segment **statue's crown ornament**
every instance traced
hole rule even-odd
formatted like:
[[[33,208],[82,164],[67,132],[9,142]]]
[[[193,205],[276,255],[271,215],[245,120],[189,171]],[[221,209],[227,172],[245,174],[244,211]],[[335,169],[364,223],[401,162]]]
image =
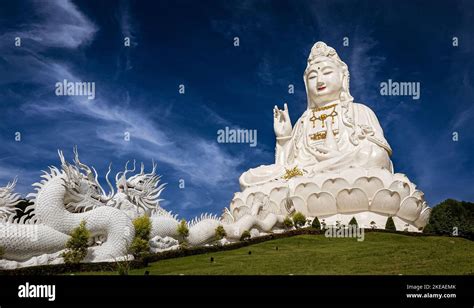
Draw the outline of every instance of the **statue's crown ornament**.
[[[336,60],[341,61],[335,49],[327,45],[326,43],[320,41],[316,43],[315,43],[312,48],[310,54],[308,58],[308,63],[309,65],[313,64],[318,57],[327,57]]]

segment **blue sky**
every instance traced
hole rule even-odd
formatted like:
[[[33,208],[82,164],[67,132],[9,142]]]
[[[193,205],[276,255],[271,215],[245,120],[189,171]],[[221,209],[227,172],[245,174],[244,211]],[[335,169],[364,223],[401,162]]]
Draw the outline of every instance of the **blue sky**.
[[[62,149],[70,160],[73,146],[77,144],[82,159],[104,175],[110,161],[115,172],[121,170],[127,160],[144,161],[148,169],[153,158],[158,164],[158,172],[168,184],[163,194],[165,208],[188,218],[203,212],[220,213],[239,189],[238,176],[251,167],[272,163],[274,158],[273,105],[287,102],[293,123],[307,107],[302,76],[311,46],[320,39],[335,48],[351,70],[351,94],[376,112],[394,153],[392,157],[396,172],[404,173],[423,190],[430,206],[448,198],[474,201],[473,125],[474,115],[474,46],[472,26],[474,7],[471,1],[451,1],[446,3],[395,1],[224,1],[12,1],[0,3],[0,186],[18,175],[17,190],[24,194],[32,191],[31,184],[39,180],[40,171],[50,165],[58,165],[57,148]],[[96,82],[96,97],[93,101],[83,97],[56,97],[54,83],[64,80]],[[413,101],[410,97],[380,96],[380,83],[388,80],[421,82],[421,98]],[[258,145],[217,143],[217,131],[225,127],[257,129]],[[125,47],[122,40],[126,36],[131,37],[131,47]],[[14,47],[15,37],[22,37],[22,47]],[[288,84],[295,85],[295,94],[288,94]],[[452,132],[459,132],[459,142],[452,141]],[[179,84],[185,84],[185,94],[181,95],[178,91]],[[15,132],[22,132],[22,141],[15,141]],[[460,40],[458,48],[452,45],[454,35]],[[234,47],[234,37],[240,37],[240,46]],[[125,131],[130,132],[130,142],[123,139]],[[349,46],[343,46],[343,37],[349,38]],[[181,178],[185,184],[185,189],[178,188]]]

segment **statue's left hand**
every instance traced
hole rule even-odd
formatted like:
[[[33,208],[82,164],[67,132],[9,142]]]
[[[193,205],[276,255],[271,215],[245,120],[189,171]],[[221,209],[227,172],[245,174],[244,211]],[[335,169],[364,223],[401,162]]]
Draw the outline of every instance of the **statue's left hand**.
[[[316,150],[317,150],[316,155],[317,159],[320,161],[325,160],[336,157],[342,154],[340,151],[333,149],[327,147],[323,145],[318,145],[320,146],[315,146]]]

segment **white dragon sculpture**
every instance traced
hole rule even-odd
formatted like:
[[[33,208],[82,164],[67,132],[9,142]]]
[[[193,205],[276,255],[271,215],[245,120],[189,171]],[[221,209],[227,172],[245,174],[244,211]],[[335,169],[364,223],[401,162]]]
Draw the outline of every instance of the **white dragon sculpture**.
[[[192,246],[202,245],[216,240],[216,228],[221,225],[227,233],[226,240],[238,240],[244,232],[253,228],[266,232],[282,224],[285,216],[267,212],[265,216],[249,213],[242,215],[237,219],[226,210],[220,219],[214,215],[204,214],[188,223],[189,235],[183,240],[178,231],[179,222],[178,217],[160,207],[160,196],[166,184],[159,185],[160,178],[156,173],[155,162],[150,173],[145,173],[143,162],[140,172],[134,175],[127,176],[135,171],[135,160],[132,169],[128,169],[128,161],[124,170],[115,175],[117,193],[108,179],[111,169],[110,164],[105,179],[111,191],[107,194],[99,183],[96,170],[81,162],[76,148],[73,165],[66,162],[62,152],[58,151],[61,163],[60,169],[52,166],[42,176],[43,180],[34,184],[36,192],[28,195],[33,204],[25,208],[23,217],[17,218],[15,206],[21,201],[20,196],[14,192],[16,179],[0,190],[0,246],[4,253],[0,262],[0,268],[11,269],[28,266],[60,263],[64,262],[61,255],[73,229],[83,221],[93,237],[86,257],[83,262],[92,262],[113,261],[128,257],[129,246],[134,237],[133,219],[143,215],[149,216],[152,223],[151,237],[169,237],[185,241]],[[255,211],[263,211],[263,203]]]

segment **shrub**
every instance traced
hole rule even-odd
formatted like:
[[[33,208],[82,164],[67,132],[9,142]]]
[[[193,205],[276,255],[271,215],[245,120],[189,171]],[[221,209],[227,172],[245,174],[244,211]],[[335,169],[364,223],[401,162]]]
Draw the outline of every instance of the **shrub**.
[[[441,235],[457,235],[452,233],[457,230],[459,236],[465,237],[472,240],[474,239],[474,203],[449,199],[448,199],[433,207],[430,217],[429,222],[424,229],[423,232],[433,233]]]
[[[242,241],[250,239],[251,235],[249,231],[247,230],[243,232],[240,238],[240,241]]]
[[[74,264],[79,263],[87,256],[88,243],[90,236],[90,232],[87,230],[85,221],[82,221],[79,226],[74,229],[73,230],[70,235],[71,236],[67,242],[66,245],[67,250],[61,255],[64,259],[64,262],[68,264]]]
[[[184,238],[188,237],[189,235],[189,230],[186,222],[184,219],[179,223],[177,231],[180,236]]]
[[[358,227],[358,224],[356,219],[354,218],[356,217],[352,217],[352,218],[349,223],[348,226],[355,225],[355,227]]]
[[[141,258],[148,254],[150,249],[149,242],[149,241],[139,237],[135,237],[132,242],[132,243],[130,247],[130,251],[135,257],[140,258]]]
[[[182,249],[186,249],[190,248],[190,245],[185,241],[181,241],[179,244],[179,248]]]
[[[311,227],[317,230],[321,230],[321,225],[318,218],[316,217],[315,217],[312,222]]]
[[[152,226],[150,218],[147,216],[142,216],[133,220],[133,223],[135,231],[135,236],[129,248],[130,252],[137,258],[143,258],[149,253],[150,249],[149,243]]]
[[[215,234],[216,240],[220,240],[227,236],[226,232],[223,226],[221,225],[219,225],[215,230]]]
[[[289,229],[293,227],[293,222],[291,218],[290,217],[286,217],[283,222],[283,223],[285,227],[285,228]]]
[[[147,216],[142,216],[133,220],[133,223],[135,231],[135,237],[137,237],[145,240],[149,240],[152,227],[151,219]]]
[[[386,223],[385,228],[387,230],[396,231],[396,228],[392,217],[390,216],[389,216]]]
[[[293,222],[296,228],[299,228],[304,226],[306,222],[306,218],[302,213],[298,212],[297,212],[293,215],[292,220],[293,218]]]

